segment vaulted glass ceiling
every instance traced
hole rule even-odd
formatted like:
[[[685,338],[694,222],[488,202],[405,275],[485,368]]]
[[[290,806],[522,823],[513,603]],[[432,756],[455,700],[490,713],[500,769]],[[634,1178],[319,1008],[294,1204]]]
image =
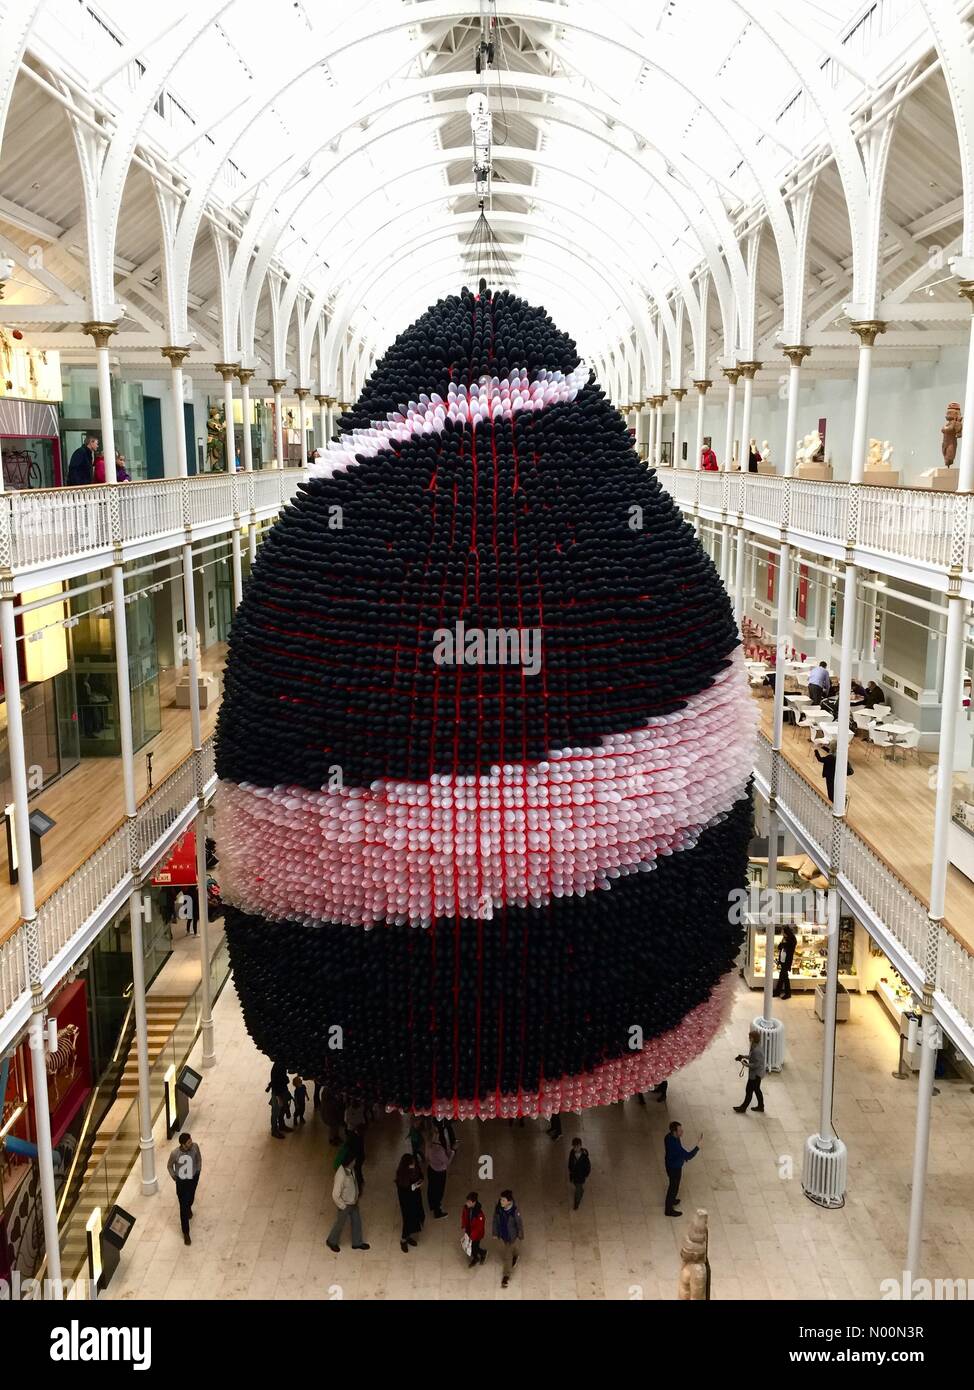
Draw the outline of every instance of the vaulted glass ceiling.
[[[485,0],[449,5],[439,0],[358,0],[347,7],[323,0],[268,5],[265,0],[202,0],[213,21],[186,50],[172,73],[151,135],[191,173],[214,143],[225,143],[234,168],[220,192],[240,218],[257,209],[286,220],[277,251],[287,269],[329,289],[331,305],[355,289],[355,322],[380,348],[433,298],[456,289],[470,271],[462,253],[479,211],[466,97],[483,90],[492,115],[491,178],[485,208],[517,289],[544,304],[587,350],[620,337],[632,320],[631,299],[646,303],[649,283],[672,287],[677,269],[692,271],[702,260],[697,229],[707,204],[732,212],[759,195],[752,162],[743,159],[739,144],[756,142],[754,157],[777,179],[824,135],[821,115],[802,95],[798,75],[760,25],[772,21],[803,59],[824,70],[837,97],[850,108],[923,24],[921,8],[907,0],[813,0],[800,6],[769,0],[528,0],[519,5]],[[97,71],[123,43],[151,63],[153,45],[186,14],[198,20],[201,10],[182,1],[168,19],[143,0],[102,0],[96,10],[107,26],[103,52],[85,51]],[[90,25],[79,21],[83,0],[55,0],[53,7],[91,43]],[[482,38],[493,43],[492,61],[478,77],[474,65]],[[132,85],[124,71],[103,88],[118,101]]]

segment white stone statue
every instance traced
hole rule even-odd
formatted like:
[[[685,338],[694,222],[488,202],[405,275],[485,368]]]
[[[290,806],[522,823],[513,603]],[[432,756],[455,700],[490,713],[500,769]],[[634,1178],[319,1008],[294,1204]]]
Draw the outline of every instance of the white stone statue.
[[[893,446],[889,440],[883,442],[882,448],[881,465],[885,468],[891,468],[893,457]]]
[[[766,464],[772,464],[772,455],[770,446],[768,441],[764,440],[761,444],[761,453],[762,461]]]
[[[876,438],[870,438],[867,460],[867,466],[871,469],[882,467],[882,454],[883,446],[881,441]]]
[[[797,442],[796,464],[812,464],[823,445],[822,437],[818,430],[813,430]]]

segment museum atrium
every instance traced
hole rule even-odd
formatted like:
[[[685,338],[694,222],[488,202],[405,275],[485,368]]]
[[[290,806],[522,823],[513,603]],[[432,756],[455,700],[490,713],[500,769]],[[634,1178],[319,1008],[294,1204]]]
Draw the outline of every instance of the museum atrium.
[[[0,779],[5,820],[0,898],[0,1292],[102,1300],[790,1300],[802,1305],[930,1297],[944,1283],[974,1292],[974,3],[964,0],[270,0],[0,0]]]

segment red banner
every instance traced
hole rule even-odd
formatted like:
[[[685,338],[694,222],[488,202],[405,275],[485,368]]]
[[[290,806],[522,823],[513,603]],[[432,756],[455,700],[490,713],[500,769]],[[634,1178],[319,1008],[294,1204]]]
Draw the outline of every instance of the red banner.
[[[767,598],[769,602],[773,602],[775,598],[775,592],[777,564],[776,559],[772,553],[768,551],[767,578]]]
[[[797,618],[803,621],[807,619],[807,605],[809,586],[808,569],[806,565],[800,565],[797,601]]]
[[[152,886],[163,887],[196,886],[196,850],[195,829],[189,829],[176,842],[170,855],[159,867],[151,880]]]

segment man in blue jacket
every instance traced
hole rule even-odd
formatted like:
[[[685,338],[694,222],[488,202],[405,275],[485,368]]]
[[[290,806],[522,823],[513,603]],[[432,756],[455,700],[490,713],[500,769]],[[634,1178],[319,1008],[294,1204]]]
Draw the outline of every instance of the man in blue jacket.
[[[74,451],[69,462],[67,477],[68,486],[87,485],[93,482],[94,464],[98,449],[98,437],[89,433],[85,439],[84,444]]]
[[[678,1195],[683,1166],[699,1152],[702,1135],[698,1138],[697,1146],[690,1150],[685,1149],[682,1144],[683,1126],[677,1121],[673,1121],[664,1139],[665,1165],[668,1180],[668,1185],[665,1202],[665,1215],[673,1217],[681,1216]]]

